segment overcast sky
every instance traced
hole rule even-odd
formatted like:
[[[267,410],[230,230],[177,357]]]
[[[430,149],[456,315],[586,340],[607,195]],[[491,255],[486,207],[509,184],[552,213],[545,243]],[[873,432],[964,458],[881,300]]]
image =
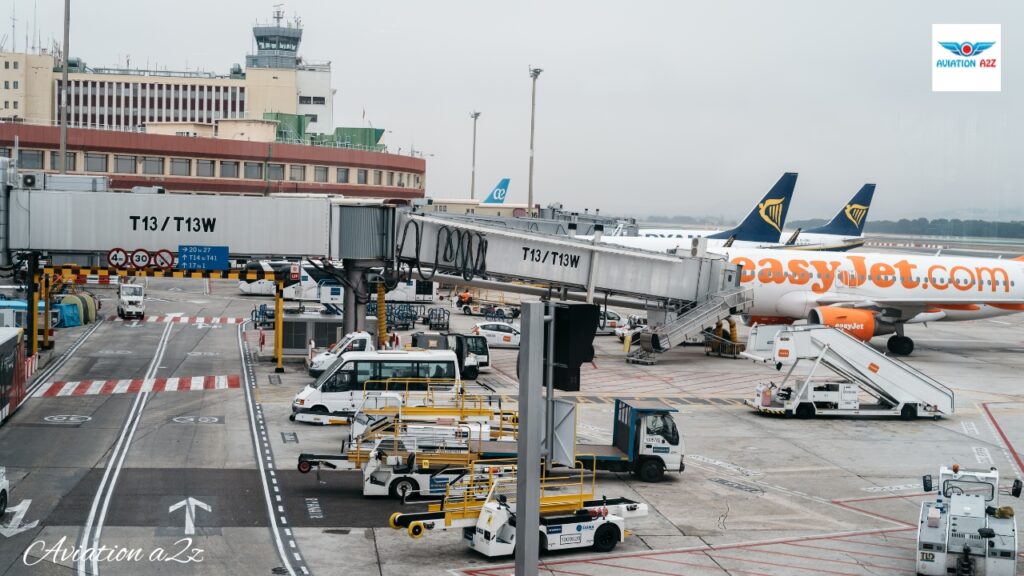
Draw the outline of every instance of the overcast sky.
[[[337,2],[304,0],[285,3],[286,14],[301,16],[305,29],[300,53],[308,59],[332,61],[336,124],[361,126],[363,108],[373,126],[386,128],[388,148],[407,154],[411,146],[428,154],[427,194],[437,197],[469,197],[473,110],[479,110],[476,193],[482,197],[501,177],[511,177],[509,202],[526,202],[529,152],[530,92],[529,65],[543,68],[537,95],[535,201],[632,215],[683,214],[740,217],[784,171],[800,172],[791,219],[830,217],[865,181],[878,183],[871,218],[946,217],[1024,218],[1024,2],[942,1],[619,1],[352,0]],[[252,49],[251,24],[271,18],[272,4],[238,0],[155,2],[73,0],[71,48],[91,66],[133,65],[199,68],[224,73]],[[931,25],[935,23],[1002,23],[1002,93],[931,93]],[[16,0],[19,49],[35,6],[42,38],[60,38],[63,8],[61,0]]]

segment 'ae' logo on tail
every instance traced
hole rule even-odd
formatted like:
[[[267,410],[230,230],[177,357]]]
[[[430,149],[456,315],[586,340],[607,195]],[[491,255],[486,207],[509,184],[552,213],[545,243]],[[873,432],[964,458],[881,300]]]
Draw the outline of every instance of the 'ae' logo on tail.
[[[855,226],[860,227],[868,211],[868,206],[856,204],[847,204],[844,210],[846,216]]]
[[[781,233],[781,228],[784,198],[778,198],[776,199],[768,199],[758,204],[758,210],[759,214],[764,221]]]

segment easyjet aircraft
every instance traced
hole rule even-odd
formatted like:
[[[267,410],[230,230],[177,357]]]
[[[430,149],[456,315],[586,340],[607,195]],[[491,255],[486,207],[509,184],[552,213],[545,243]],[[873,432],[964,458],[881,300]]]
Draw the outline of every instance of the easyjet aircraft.
[[[839,328],[865,341],[879,335],[892,334],[886,345],[893,354],[907,355],[913,352],[913,341],[903,333],[903,324],[914,323],[981,319],[1024,311],[1024,256],[1013,260],[869,253],[795,252],[766,249],[730,249],[726,254],[732,262],[742,265],[741,284],[754,286],[754,307],[749,313],[753,323],[788,323],[798,319]]]

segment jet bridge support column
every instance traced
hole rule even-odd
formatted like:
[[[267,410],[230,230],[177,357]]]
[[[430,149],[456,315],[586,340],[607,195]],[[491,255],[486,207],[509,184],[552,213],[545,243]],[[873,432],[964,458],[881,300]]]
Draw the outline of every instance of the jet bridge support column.
[[[49,350],[53,348],[53,344],[50,340],[51,323],[50,306],[50,298],[51,276],[44,272],[42,276],[42,296],[44,303],[43,332],[43,341],[42,350]]]
[[[284,373],[283,360],[283,316],[284,314],[283,305],[284,282],[279,273],[275,282],[275,321],[274,356],[276,363],[275,373]]]

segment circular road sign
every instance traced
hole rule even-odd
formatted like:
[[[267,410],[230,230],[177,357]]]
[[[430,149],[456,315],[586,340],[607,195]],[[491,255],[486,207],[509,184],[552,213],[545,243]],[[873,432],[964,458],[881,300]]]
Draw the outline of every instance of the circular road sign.
[[[154,254],[154,265],[167,271],[173,267],[174,256],[168,249],[161,249]]]
[[[146,249],[139,249],[132,252],[131,257],[131,264],[136,268],[143,268],[149,265],[151,260],[151,255]]]
[[[107,257],[108,264],[112,267],[119,268],[123,268],[128,262],[128,254],[123,248],[113,248],[108,252]]]

